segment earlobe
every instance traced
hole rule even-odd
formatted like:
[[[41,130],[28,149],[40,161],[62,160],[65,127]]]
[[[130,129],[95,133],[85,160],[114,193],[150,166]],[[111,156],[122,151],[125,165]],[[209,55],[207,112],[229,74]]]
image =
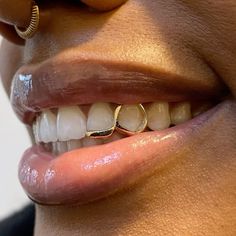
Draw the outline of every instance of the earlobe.
[[[2,35],[2,37],[15,44],[20,45],[24,45],[25,43],[26,42],[17,35],[15,30],[13,26],[5,24],[5,23],[0,22],[0,35]]]
[[[121,5],[127,1],[128,0],[80,0],[84,3],[90,7],[100,11],[106,11],[113,10]]]

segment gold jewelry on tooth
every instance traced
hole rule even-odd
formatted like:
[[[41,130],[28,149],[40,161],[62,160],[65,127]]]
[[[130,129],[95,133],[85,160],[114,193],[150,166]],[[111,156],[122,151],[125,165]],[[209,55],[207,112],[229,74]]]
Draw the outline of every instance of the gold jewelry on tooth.
[[[113,133],[115,128],[113,127],[110,129],[99,131],[88,131],[86,132],[86,136],[92,138],[97,139],[101,139],[110,137]]]
[[[110,137],[113,133],[115,131],[117,118],[119,113],[120,107],[121,106],[117,107],[114,113],[114,122],[113,126],[109,129],[105,130],[88,131],[86,132],[86,136],[92,138],[97,139],[101,139]]]
[[[148,121],[147,117],[147,113],[146,113],[145,109],[142,104],[136,104],[138,105],[140,110],[142,113],[144,118],[143,118],[142,122],[138,128],[138,130],[136,131],[132,131],[128,130],[120,125],[118,121],[120,111],[122,110],[122,105],[117,108],[117,113],[118,111],[116,125],[116,129],[119,133],[124,134],[130,136],[141,133],[142,132],[146,129]]]
[[[25,39],[25,40],[33,37],[37,31],[39,26],[40,19],[39,12],[39,8],[37,4],[33,1],[32,2],[32,13],[30,23],[28,27],[26,28],[21,28],[17,26],[14,26],[17,33],[21,38]]]

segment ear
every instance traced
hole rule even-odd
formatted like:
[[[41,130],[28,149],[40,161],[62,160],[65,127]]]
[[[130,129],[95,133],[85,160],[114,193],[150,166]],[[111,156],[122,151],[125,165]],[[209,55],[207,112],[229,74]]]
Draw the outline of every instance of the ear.
[[[0,22],[0,33],[4,38],[13,43],[19,45],[24,45],[25,43],[26,42],[17,35],[13,26],[6,24],[2,22]]]

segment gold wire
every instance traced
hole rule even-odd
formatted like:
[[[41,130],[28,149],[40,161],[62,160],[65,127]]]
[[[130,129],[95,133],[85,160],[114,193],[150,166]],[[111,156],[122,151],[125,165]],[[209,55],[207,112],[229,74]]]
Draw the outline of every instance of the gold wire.
[[[87,131],[86,134],[86,136],[91,138],[98,139],[107,138],[111,136],[115,130],[116,126],[117,118],[119,114],[119,112],[121,108],[121,106],[119,106],[115,109],[114,116],[114,123],[112,127],[106,130]]]
[[[120,133],[126,135],[131,136],[142,132],[146,129],[147,125],[147,114],[142,104],[138,104],[139,107],[144,116],[142,123],[137,131],[130,131],[122,127],[121,126],[118,121],[119,114],[122,108],[122,105],[119,105],[116,109],[114,113],[114,125],[110,128],[106,130],[87,131],[85,136],[96,139],[101,139],[110,137],[114,132],[115,130]]]
[[[14,26],[17,33],[21,38],[25,39],[25,40],[33,37],[37,31],[37,30],[39,26],[40,17],[39,16],[39,8],[35,2],[33,0],[32,5],[32,11],[31,20],[29,26],[25,29],[20,28],[16,26]]]
[[[147,113],[146,113],[145,109],[142,104],[138,104],[139,107],[144,116],[144,118],[142,122],[142,123],[137,131],[131,131],[126,129],[122,127],[121,126],[118,121],[119,115],[118,113],[117,117],[116,126],[116,131],[122,134],[130,136],[141,133],[142,132],[146,129],[148,121],[147,117]],[[119,109],[119,113],[122,108],[122,104]]]

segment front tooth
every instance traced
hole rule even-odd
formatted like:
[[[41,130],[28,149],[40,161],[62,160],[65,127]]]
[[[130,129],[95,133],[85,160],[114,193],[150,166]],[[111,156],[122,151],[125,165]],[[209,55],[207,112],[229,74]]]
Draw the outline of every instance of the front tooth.
[[[146,109],[147,113],[148,121],[148,127],[152,130],[162,130],[168,128],[170,125],[170,121],[169,104],[166,102],[154,102]]]
[[[41,141],[45,143],[54,142],[58,141],[57,140],[57,136],[56,121],[56,115],[54,115],[50,110],[46,110],[42,112],[40,119],[39,129],[40,137]]]
[[[72,106],[70,107],[63,107],[58,109],[57,122],[57,133],[59,141],[67,141],[75,139],[80,139],[84,137],[85,137],[86,131],[86,118],[84,114],[78,106]]]
[[[71,141],[67,141],[67,145],[68,151],[74,150],[82,147],[82,143],[81,140],[69,140]]]
[[[114,125],[115,121],[114,120],[114,112],[111,107],[109,103],[96,103],[91,106],[91,107],[88,114],[87,127],[87,131],[99,131],[111,129]]]
[[[83,140],[82,138],[82,143],[83,147],[87,147],[99,145],[103,144],[103,140],[99,139],[95,139],[87,137],[86,136]]]
[[[179,102],[181,103],[176,103],[171,109],[171,122],[173,125],[177,125],[185,122],[191,119],[191,106],[189,102]]]
[[[117,120],[119,127],[123,127],[122,128],[132,132],[136,132],[137,131],[143,126],[144,120],[147,117],[144,117],[144,115],[139,105],[122,105],[121,110],[120,108],[119,114]]]

